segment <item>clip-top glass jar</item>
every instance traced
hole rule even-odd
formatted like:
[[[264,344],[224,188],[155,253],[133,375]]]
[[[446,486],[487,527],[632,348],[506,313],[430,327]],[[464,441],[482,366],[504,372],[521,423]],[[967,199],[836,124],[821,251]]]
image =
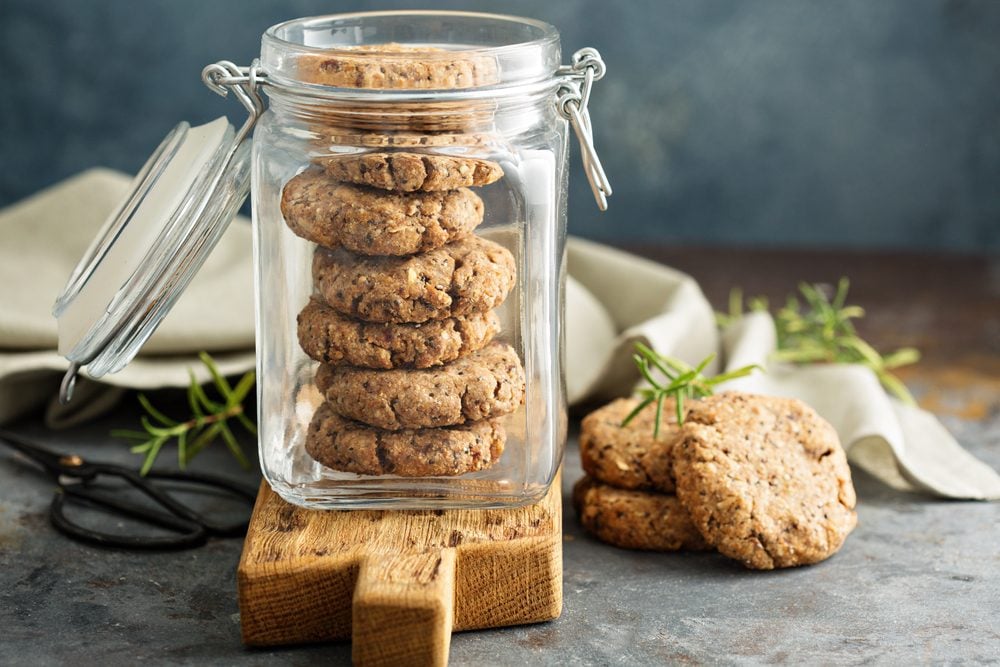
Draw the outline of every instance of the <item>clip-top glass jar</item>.
[[[561,360],[568,131],[571,125],[581,143],[586,173],[602,209],[610,189],[593,148],[587,106],[592,84],[605,73],[597,52],[586,48],[562,68],[558,32],[545,23],[513,17],[452,12],[378,12],[292,20],[272,27],[263,36],[261,60],[244,69],[224,61],[206,68],[203,79],[217,92],[234,91],[251,115],[240,131],[220,124],[175,130],[137,179],[135,191],[85,258],[57,306],[64,352],[73,364],[65,388],[82,364],[94,375],[122,367],[149,335],[210,249],[246,192],[247,161],[251,175],[257,302],[258,425],[262,470],[271,487],[289,502],[316,508],[425,508],[514,506],[540,500],[557,474],[566,435],[566,408]],[[141,236],[158,257],[171,242],[181,249],[139,282],[134,271],[120,280],[132,298],[121,304],[122,289],[88,291],[87,282],[118,283],[99,266],[133,226],[143,224],[143,210],[167,200],[166,222]],[[111,301],[95,325],[71,312],[102,297]],[[161,186],[184,195],[172,198],[156,194]],[[253,128],[252,156],[245,151]]]

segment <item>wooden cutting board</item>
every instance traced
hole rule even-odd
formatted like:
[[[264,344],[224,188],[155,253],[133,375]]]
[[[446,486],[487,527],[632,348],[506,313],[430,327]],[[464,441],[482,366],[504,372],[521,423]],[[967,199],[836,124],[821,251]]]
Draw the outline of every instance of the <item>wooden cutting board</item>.
[[[558,476],[541,502],[517,509],[408,511],[311,511],[287,503],[262,483],[237,573],[243,642],[250,645],[271,645],[351,639],[355,664],[447,664],[451,632],[538,622],[558,618],[562,604],[562,554],[560,482]]]

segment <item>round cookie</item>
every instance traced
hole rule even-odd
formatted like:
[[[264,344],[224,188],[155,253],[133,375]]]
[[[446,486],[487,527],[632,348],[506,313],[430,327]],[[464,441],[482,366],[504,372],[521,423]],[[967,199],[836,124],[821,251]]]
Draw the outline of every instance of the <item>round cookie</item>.
[[[371,322],[423,322],[490,310],[501,304],[515,283],[516,271],[514,257],[507,249],[494,242],[476,236],[472,236],[429,252],[407,257],[369,257],[354,255],[342,249],[330,250],[319,248],[314,255],[313,274],[316,285],[325,302],[343,314]]]
[[[337,132],[346,129],[356,133],[394,135],[425,133],[437,137],[447,134],[475,137],[487,135],[495,131],[494,122],[496,110],[495,104],[488,99],[466,100],[447,102],[436,99],[424,101],[402,102],[387,97],[371,96],[350,105],[325,107],[317,111],[302,128],[311,132],[317,127],[337,128]],[[471,138],[469,143],[453,141],[453,145],[475,145]],[[433,145],[438,146],[448,145],[435,138]],[[402,149],[402,142],[393,142]]]
[[[753,395],[733,392],[703,399],[692,405],[673,451],[677,495],[707,542],[724,554],[753,569],[769,569],[815,563],[835,554],[856,524],[854,508],[856,500],[847,459],[834,429],[806,404],[797,400]]]
[[[346,317],[314,297],[298,316],[298,337],[301,348],[313,359],[331,365],[350,365],[384,370],[409,367],[421,369],[437,366],[479,349],[490,342],[500,329],[499,317],[492,311],[471,314],[416,324],[370,323]]]
[[[368,255],[405,255],[432,250],[452,241],[466,237],[482,222],[484,212],[482,200],[472,190],[461,188],[442,192],[407,194],[386,193],[338,182],[320,169],[309,169],[295,176],[282,189],[281,212],[290,229],[299,236],[327,248],[343,247],[353,252]]]
[[[453,476],[485,469],[493,465],[501,456],[507,436],[499,420],[485,420],[448,428],[385,431],[344,419],[333,412],[324,402],[317,410],[310,424],[305,443],[306,452],[319,463],[335,470],[366,475],[381,475],[392,474],[407,477],[440,476]]]
[[[503,416],[514,412],[522,403],[525,390],[525,375],[517,354],[511,346],[495,343],[445,365],[425,370],[400,369],[394,370],[374,370],[345,366],[322,366],[316,376],[316,385],[325,395],[328,403],[333,411],[346,418],[387,430],[443,427]]]
[[[596,481],[589,477],[584,477],[575,484],[573,491],[574,506],[583,527],[600,540],[622,548],[658,551],[701,550],[710,549],[675,496],[661,493],[619,489]]]
[[[654,438],[655,404],[648,405],[624,428],[620,424],[639,404],[639,399],[622,397],[588,414],[582,421],[579,441],[582,466],[587,474],[599,481],[624,489],[647,489],[673,494],[675,487],[672,468],[671,449],[680,431],[677,426],[674,399],[666,399],[664,403],[659,438]]]
[[[425,46],[386,43],[358,46],[340,46],[330,49],[329,53],[299,56],[296,62],[297,77],[304,82],[335,87],[370,89],[456,89],[490,85],[498,82],[499,78],[496,61],[492,58],[465,54],[461,51]]]
[[[351,154],[319,159],[317,163],[323,166],[330,177],[336,180],[397,192],[427,192],[446,191],[461,187],[489,185],[503,177],[502,168],[495,162],[469,157],[403,152],[373,152],[360,154]]]

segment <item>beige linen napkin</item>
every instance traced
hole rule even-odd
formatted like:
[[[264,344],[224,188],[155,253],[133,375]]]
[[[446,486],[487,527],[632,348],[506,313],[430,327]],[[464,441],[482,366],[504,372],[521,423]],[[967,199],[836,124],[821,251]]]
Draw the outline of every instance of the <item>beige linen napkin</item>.
[[[254,367],[253,294],[250,227],[245,219],[237,219],[137,359],[119,373],[104,377],[99,384],[80,379],[72,404],[64,407],[55,402],[59,381],[68,364],[56,351],[57,331],[51,308],[72,270],[98,232],[101,225],[126,194],[131,179],[122,173],[94,168],[47,189],[0,212],[0,425],[46,403],[49,426],[65,426],[91,418],[113,407],[125,387],[147,389],[188,385],[190,368],[202,382],[210,377],[195,355],[200,350],[209,351],[225,374],[236,374]]]
[[[599,401],[629,394],[639,379],[630,358],[636,340],[693,364],[717,351],[730,368],[756,362],[769,370],[728,384],[732,389],[803,398],[835,426],[853,462],[895,487],[925,489],[950,498],[1000,499],[1000,476],[964,451],[933,415],[888,398],[870,371],[854,366],[792,366],[767,363],[775,344],[774,323],[767,314],[750,314],[718,335],[711,306],[691,277],[659,264],[594,243],[571,238],[568,245],[566,376],[570,403]],[[203,382],[209,378],[195,356],[198,350],[209,350],[227,375],[253,368],[253,299],[250,228],[243,219],[236,220],[158,331],[128,368],[95,382],[81,382],[71,406],[59,406],[54,398],[67,362],[55,352],[56,326],[49,310],[71,270],[128,187],[128,176],[95,168],[0,212],[0,424],[47,403],[50,426],[80,422],[112,408],[126,387],[143,389],[187,385],[190,370]]]

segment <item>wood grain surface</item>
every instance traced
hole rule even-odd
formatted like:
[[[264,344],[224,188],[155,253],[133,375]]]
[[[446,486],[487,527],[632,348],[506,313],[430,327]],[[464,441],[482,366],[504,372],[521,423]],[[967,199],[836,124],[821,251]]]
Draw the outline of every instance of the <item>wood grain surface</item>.
[[[410,664],[446,664],[451,630],[466,630],[538,622],[559,617],[562,603],[562,547],[560,482],[557,477],[546,497],[536,505],[514,509],[430,511],[313,511],[288,504],[263,483],[237,571],[243,642],[252,645],[275,645],[351,638],[354,662],[369,665]]]

